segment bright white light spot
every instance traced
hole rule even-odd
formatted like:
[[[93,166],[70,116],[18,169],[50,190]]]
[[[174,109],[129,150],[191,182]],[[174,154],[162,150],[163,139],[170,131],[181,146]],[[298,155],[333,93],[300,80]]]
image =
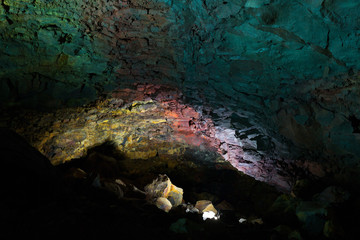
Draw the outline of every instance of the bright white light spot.
[[[239,221],[239,223],[243,223],[247,221],[245,218],[240,218]]]
[[[211,211],[206,211],[208,212],[204,212],[202,216],[204,221],[207,219],[213,219],[218,220],[219,218],[215,213]]]

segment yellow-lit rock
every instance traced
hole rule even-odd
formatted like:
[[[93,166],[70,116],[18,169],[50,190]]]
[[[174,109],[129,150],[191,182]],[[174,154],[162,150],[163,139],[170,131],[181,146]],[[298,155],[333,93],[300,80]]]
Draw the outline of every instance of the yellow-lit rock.
[[[172,206],[171,202],[167,199],[163,197],[160,197],[156,199],[155,204],[158,208],[166,212],[169,212],[171,210]]]
[[[177,187],[171,183],[170,179],[164,174],[165,175],[159,175],[157,179],[155,179],[152,183],[145,186],[145,190],[147,197],[148,201],[153,202],[160,208],[158,205],[158,200],[162,204],[166,204],[164,205],[168,206],[167,200],[168,201],[169,201],[171,206],[169,211],[172,207],[176,207],[182,204],[183,198],[183,189],[178,187]],[[166,201],[162,199],[166,199],[167,201]],[[165,211],[162,207],[161,209]]]
[[[145,152],[135,151],[129,152],[131,151],[127,151],[126,150],[125,155],[128,157],[132,159],[146,159],[154,157],[158,154],[157,153],[156,149],[154,150],[150,150]]]
[[[157,179],[155,179],[152,183],[145,186],[145,192],[147,193],[147,197],[150,201],[157,198],[162,197],[167,198],[168,195],[171,189],[171,186],[172,184],[169,178],[164,174],[165,175],[159,175]]]
[[[182,204],[183,198],[183,189],[175,186],[176,185],[171,184],[171,189],[167,196],[167,198],[172,204],[175,207],[180,206],[178,205]]]
[[[207,212],[209,212],[210,211],[215,213],[216,216],[217,212],[217,211],[213,205],[211,201],[207,200],[199,200],[201,201],[197,201],[195,207],[196,208],[198,209],[200,213]]]
[[[200,128],[194,129],[189,125],[189,121],[205,121],[200,118],[198,113],[173,99],[161,98],[150,99],[142,92],[126,90],[126,96],[99,100],[83,107],[59,109],[51,113],[35,113],[13,119],[11,128],[27,139],[30,144],[36,148],[50,160],[54,166],[78,158],[85,157],[89,149],[110,141],[127,159],[147,159],[151,158],[170,159],[178,159],[190,148],[209,143],[204,130]],[[153,92],[149,87],[149,95]],[[167,96],[168,94],[161,94],[159,96]],[[181,126],[175,123],[182,122]],[[131,100],[126,98],[131,96]]]

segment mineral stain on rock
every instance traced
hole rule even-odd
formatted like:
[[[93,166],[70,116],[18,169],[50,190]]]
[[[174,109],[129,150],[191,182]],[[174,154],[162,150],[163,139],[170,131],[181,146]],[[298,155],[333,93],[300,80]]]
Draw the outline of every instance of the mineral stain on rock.
[[[76,192],[76,186],[83,190],[73,200],[86,206],[86,214],[76,215],[81,219],[90,212],[90,202],[82,201],[91,195],[89,188],[95,187],[99,198],[114,194],[116,201],[130,202],[141,216],[142,207],[128,198],[134,197],[143,204],[143,188],[160,174],[167,174],[182,189],[187,208],[196,211],[192,204],[200,200],[211,200],[215,209],[235,209],[229,222],[222,215],[218,224],[240,222],[238,236],[252,237],[251,227],[260,228],[260,238],[322,238],[344,239],[359,233],[349,227],[357,218],[352,212],[358,211],[360,142],[359,133],[359,18],[360,2],[348,0],[317,0],[313,1],[259,0],[228,1],[208,0],[170,1],[116,0],[1,0],[0,5],[0,125],[13,129],[50,160],[53,165],[64,171],[64,181]],[[287,209],[271,215],[279,225],[268,227],[269,219],[259,213],[246,215],[237,202],[226,199],[219,203],[222,194],[233,192],[229,184],[222,185],[215,181],[208,185],[199,180],[209,180],[207,171],[199,171],[200,166],[215,169],[210,175],[215,179],[225,172],[229,175],[225,182],[229,183],[235,169],[292,195],[278,197],[274,208],[281,206]],[[166,208],[179,200],[180,190],[159,204],[169,210],[165,218],[174,224],[168,238],[186,233],[202,239],[200,228],[212,235],[211,218],[201,225],[197,218],[177,215],[181,208]],[[27,189],[22,196],[20,190],[37,183],[26,170],[10,165],[11,173],[20,178],[9,176],[2,183],[14,182],[14,202],[23,207],[21,200],[33,195]],[[236,185],[236,189],[247,196],[241,200],[245,207],[251,202],[259,208],[264,202],[260,196],[255,202],[249,195],[263,196],[245,184]],[[198,170],[190,182],[202,185],[195,192],[178,171],[191,172]],[[10,217],[13,232],[27,220],[20,223]],[[5,216],[24,216],[7,208]],[[152,206],[150,212],[158,216],[165,213]],[[13,201],[8,193],[5,207]],[[341,199],[341,192],[345,199],[331,202],[324,199]],[[46,205],[44,212],[48,209],[61,212]],[[131,215],[120,207],[118,211]],[[31,218],[31,209],[25,215]],[[106,211],[113,212],[110,206]],[[119,179],[125,176],[131,179]]]
[[[110,97],[90,104],[86,106],[69,109],[61,109],[51,113],[34,113],[17,117],[12,121],[11,126],[49,159],[55,165],[85,156],[88,149],[104,143],[110,141],[127,157],[131,159],[147,159],[155,157],[166,158],[178,158],[184,155],[189,150],[198,152],[198,157],[203,161],[220,162],[227,160],[237,169],[259,180],[267,182],[283,190],[288,190],[292,180],[282,173],[284,169],[272,169],[263,165],[263,161],[243,151],[251,140],[247,138],[241,140],[237,139],[233,130],[215,127],[214,121],[180,100],[181,92],[168,86],[150,85],[137,85],[137,89],[120,89],[112,93]],[[256,155],[256,142],[254,142],[254,151]],[[121,101],[120,105],[113,104]],[[35,130],[29,132],[29,128]]]

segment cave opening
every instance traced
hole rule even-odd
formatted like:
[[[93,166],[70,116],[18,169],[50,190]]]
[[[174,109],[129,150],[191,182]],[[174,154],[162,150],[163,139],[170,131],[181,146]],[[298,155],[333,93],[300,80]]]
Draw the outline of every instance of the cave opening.
[[[286,1],[282,0],[96,0],[54,1],[3,0],[0,6],[0,85],[1,118],[2,186],[4,192],[2,202],[2,222],[7,222],[0,234],[7,238],[14,235],[51,237],[72,234],[79,238],[97,238],[115,235],[127,237],[185,238],[306,239],[351,239],[360,233],[355,225],[360,208],[359,177],[360,170],[359,105],[359,40],[360,2],[349,0]]]

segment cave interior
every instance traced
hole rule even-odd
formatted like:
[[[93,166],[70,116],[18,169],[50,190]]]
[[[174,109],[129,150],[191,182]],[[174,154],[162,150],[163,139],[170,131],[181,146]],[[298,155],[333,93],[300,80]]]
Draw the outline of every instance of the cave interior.
[[[60,0],[0,0],[0,77],[1,201],[1,239],[29,236],[52,238],[105,239],[115,236],[127,239],[144,237],[162,239],[359,239],[360,189],[360,2],[356,0]]]

